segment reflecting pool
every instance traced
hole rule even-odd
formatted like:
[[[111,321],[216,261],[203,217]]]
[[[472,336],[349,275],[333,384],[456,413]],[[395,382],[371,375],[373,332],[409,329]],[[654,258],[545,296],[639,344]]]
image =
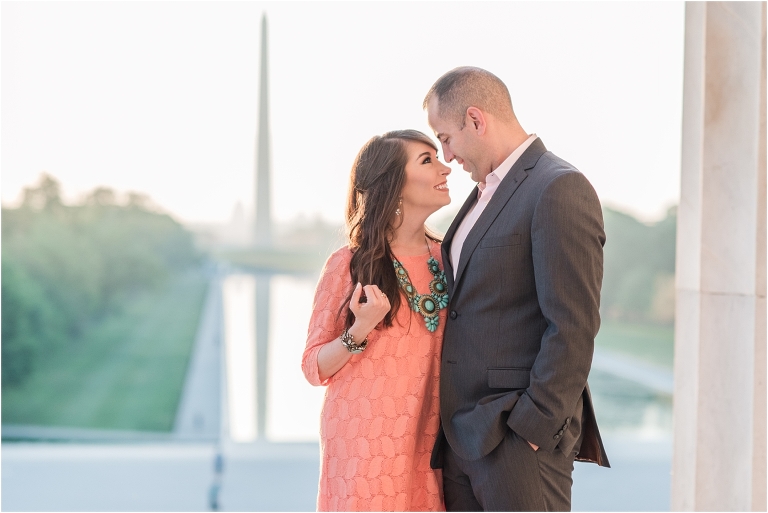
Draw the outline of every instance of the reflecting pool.
[[[308,385],[301,371],[301,358],[305,343],[317,275],[256,274],[229,274],[223,281],[222,287],[226,352],[226,381],[230,438],[237,442],[252,442],[260,438],[273,442],[301,442],[317,440],[324,388]],[[604,367],[592,371],[589,380],[599,425],[602,432],[651,438],[669,438],[672,427],[672,396],[648,388]]]

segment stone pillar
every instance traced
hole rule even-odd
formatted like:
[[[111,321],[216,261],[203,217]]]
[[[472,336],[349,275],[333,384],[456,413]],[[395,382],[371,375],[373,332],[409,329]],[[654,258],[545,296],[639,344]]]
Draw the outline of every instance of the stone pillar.
[[[678,212],[676,276],[677,293],[675,343],[674,448],[672,471],[672,510],[766,510],[766,143],[766,53],[766,4],[762,2],[690,2],[686,4],[681,202]]]

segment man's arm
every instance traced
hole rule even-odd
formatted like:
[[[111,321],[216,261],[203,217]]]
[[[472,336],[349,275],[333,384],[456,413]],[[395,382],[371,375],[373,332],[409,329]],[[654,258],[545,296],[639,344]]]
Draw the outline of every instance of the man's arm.
[[[540,350],[532,368],[530,384],[512,410],[507,422],[508,426],[532,445],[551,451],[557,446],[585,387],[591,365],[594,346],[594,338],[599,328],[599,303],[603,266],[602,248],[605,238],[600,204],[595,191],[584,176],[577,172],[567,172],[554,178],[544,189],[535,209],[531,229],[532,251],[536,289],[540,308],[548,326],[542,338]]]

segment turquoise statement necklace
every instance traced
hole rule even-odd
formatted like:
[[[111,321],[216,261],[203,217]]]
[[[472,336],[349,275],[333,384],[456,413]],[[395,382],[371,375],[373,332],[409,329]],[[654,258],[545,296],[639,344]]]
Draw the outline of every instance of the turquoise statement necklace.
[[[439,310],[447,307],[449,299],[444,271],[440,271],[439,264],[430,253],[427,265],[434,279],[429,283],[429,294],[419,294],[409,278],[408,272],[398,260],[394,258],[393,262],[399,284],[406,296],[411,309],[423,316],[428,330],[433,333],[437,328],[439,323]]]

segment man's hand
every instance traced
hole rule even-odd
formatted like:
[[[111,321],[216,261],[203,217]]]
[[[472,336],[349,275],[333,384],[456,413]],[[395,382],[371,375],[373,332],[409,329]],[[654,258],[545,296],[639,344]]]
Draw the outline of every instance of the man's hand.
[[[538,447],[537,445],[530,442],[528,442],[531,447],[532,447],[534,451],[537,451],[539,449],[539,445]]]

